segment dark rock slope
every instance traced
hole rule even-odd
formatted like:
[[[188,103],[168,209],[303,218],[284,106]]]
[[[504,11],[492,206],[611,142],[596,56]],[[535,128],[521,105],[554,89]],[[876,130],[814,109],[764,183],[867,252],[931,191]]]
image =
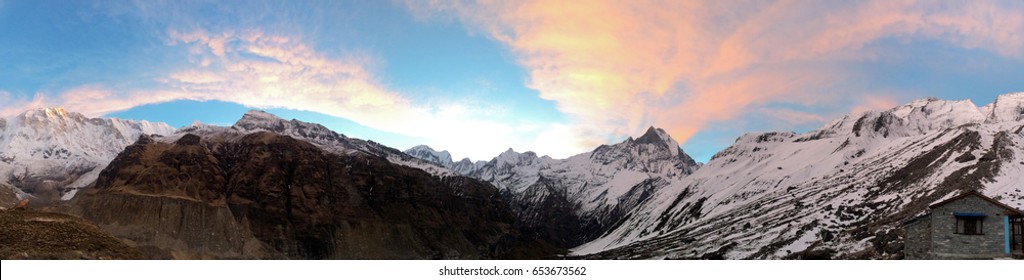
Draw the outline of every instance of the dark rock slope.
[[[143,138],[120,154],[100,175],[94,188],[73,200],[72,212],[96,223],[113,234],[135,242],[148,254],[157,258],[387,259],[444,259],[539,258],[554,255],[553,248],[531,240],[513,226],[514,217],[492,185],[464,177],[435,177],[417,169],[395,165],[382,158],[363,154],[341,155],[326,152],[311,144],[269,132],[258,132],[233,140],[208,141],[194,135],[185,135],[174,143],[164,143]]]

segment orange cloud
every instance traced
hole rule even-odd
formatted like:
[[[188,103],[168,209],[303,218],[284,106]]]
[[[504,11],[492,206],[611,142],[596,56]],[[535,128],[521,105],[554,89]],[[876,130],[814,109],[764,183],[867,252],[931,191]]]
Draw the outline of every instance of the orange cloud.
[[[862,1],[843,3],[792,1],[536,1],[406,1],[416,18],[427,19],[450,16],[470,27],[473,32],[481,32],[505,44],[529,72],[528,86],[539,91],[542,98],[555,101],[561,111],[575,118],[575,127],[585,139],[603,139],[609,132],[620,135],[635,134],[651,124],[665,126],[673,136],[684,141],[708,124],[740,117],[752,106],[775,103],[820,104],[851,96],[825,90],[854,76],[841,66],[843,62],[882,58],[864,46],[884,38],[920,37],[939,40],[959,47],[983,49],[1012,58],[1024,58],[1024,9],[999,7],[1005,3],[977,2],[934,3],[918,1]]]

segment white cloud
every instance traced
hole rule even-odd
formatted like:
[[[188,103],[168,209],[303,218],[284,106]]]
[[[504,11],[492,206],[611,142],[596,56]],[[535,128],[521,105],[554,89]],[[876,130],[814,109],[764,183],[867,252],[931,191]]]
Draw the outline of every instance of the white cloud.
[[[220,100],[258,108],[280,108],[310,111],[349,119],[375,129],[426,139],[429,144],[441,149],[447,149],[457,156],[466,156],[476,159],[489,159],[511,146],[519,150],[527,149],[556,156],[570,156],[577,149],[563,149],[566,145],[553,139],[544,143],[534,141],[537,135],[557,124],[531,123],[507,119],[496,104],[487,104],[473,99],[457,102],[415,103],[379,82],[371,71],[375,59],[354,55],[340,59],[327,58],[300,41],[287,37],[268,35],[257,30],[213,33],[202,30],[188,32],[171,31],[168,43],[188,49],[191,67],[158,79],[163,89],[123,89],[100,84],[83,85],[62,92],[56,100],[45,99],[43,94],[37,94],[34,100],[11,100],[10,94],[0,94],[0,100],[7,104],[0,113],[17,114],[29,107],[58,106],[90,116],[98,116],[142,105],[179,100]]]

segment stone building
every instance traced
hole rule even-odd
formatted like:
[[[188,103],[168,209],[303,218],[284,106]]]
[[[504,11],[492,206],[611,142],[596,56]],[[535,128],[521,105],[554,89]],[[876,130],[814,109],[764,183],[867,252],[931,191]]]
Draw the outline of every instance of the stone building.
[[[907,259],[986,259],[1024,256],[1024,244],[1022,244],[1022,219],[1024,212],[999,202],[974,191],[971,191],[931,205],[926,214],[914,218],[904,223],[906,238],[904,253]]]

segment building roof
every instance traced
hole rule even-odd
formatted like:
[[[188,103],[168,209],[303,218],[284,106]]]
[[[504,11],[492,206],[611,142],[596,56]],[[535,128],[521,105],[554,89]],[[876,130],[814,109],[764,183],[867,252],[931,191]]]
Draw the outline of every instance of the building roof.
[[[1019,210],[984,195],[976,191],[973,190],[966,192],[948,199],[933,204],[929,206],[930,210],[957,200],[970,196],[976,196],[991,203],[1007,210],[1006,214],[1013,216],[1024,216],[1024,211]]]
[[[925,220],[925,218],[929,217],[930,215],[930,213],[923,213],[925,214],[918,215],[911,218],[902,223],[902,225],[906,226],[917,222]]]

